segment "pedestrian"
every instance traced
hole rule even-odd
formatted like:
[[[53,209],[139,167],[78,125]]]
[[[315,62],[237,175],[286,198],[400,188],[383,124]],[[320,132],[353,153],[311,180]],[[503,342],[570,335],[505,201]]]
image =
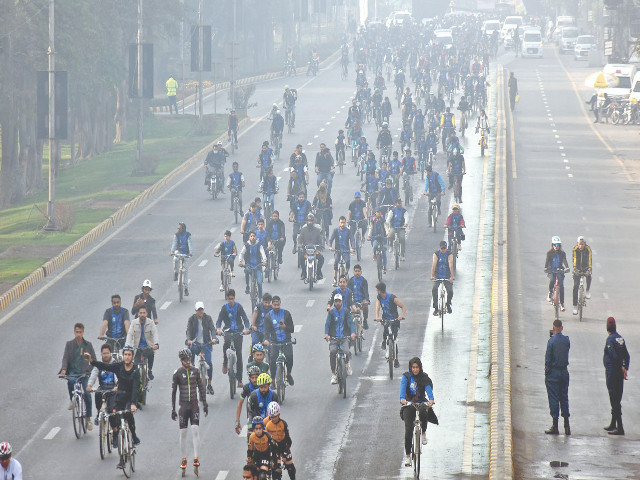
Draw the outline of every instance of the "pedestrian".
[[[598,99],[598,95],[596,90],[596,92],[594,92],[590,99],[591,100],[586,101],[585,103],[590,106],[591,111],[595,112],[594,113],[595,118],[594,123],[598,123],[599,121]]]
[[[544,432],[547,434],[559,434],[558,425],[559,409],[564,420],[565,435],[570,435],[568,391],[569,383],[569,374],[567,369],[570,344],[569,337],[562,334],[563,326],[560,320],[553,321],[553,328],[550,332],[551,337],[548,341],[545,357],[545,381],[548,397],[550,413],[552,417],[553,423],[551,427]]]
[[[624,435],[624,431],[621,418],[621,402],[623,391],[624,380],[627,380],[627,373],[630,361],[630,356],[627,349],[624,338],[616,332],[616,322],[614,317],[607,317],[606,328],[609,333],[605,344],[603,362],[605,368],[606,380],[606,385],[608,390],[611,407],[611,412],[612,416],[610,425],[603,428],[611,435]]]
[[[173,74],[170,74],[169,78],[166,82],[167,94],[169,106],[170,114],[172,114],[172,105],[175,110],[176,115],[178,113],[177,104],[177,95],[178,83],[175,79]]]
[[[517,80],[512,71],[510,74],[508,81],[510,104],[511,111],[513,111],[515,106],[516,100],[517,95],[518,97],[518,91]]]

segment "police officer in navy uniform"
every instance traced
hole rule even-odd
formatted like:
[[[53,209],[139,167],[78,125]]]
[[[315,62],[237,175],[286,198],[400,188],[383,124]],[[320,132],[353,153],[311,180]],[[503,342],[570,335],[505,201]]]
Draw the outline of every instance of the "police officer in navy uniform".
[[[616,323],[614,317],[609,317],[606,323],[606,327],[609,334],[605,344],[603,360],[606,376],[606,384],[609,394],[612,416],[610,425],[603,428],[611,435],[624,435],[624,431],[621,418],[621,402],[623,391],[624,380],[626,380],[630,361],[630,356],[627,349],[624,338],[616,332]]]
[[[545,384],[547,389],[550,412],[553,420],[553,424],[549,429],[545,430],[545,434],[559,434],[558,426],[559,410],[564,420],[565,435],[570,435],[568,391],[569,383],[569,374],[567,369],[570,344],[569,337],[562,334],[563,326],[561,320],[555,320],[553,324],[552,337],[548,340],[545,358]]]

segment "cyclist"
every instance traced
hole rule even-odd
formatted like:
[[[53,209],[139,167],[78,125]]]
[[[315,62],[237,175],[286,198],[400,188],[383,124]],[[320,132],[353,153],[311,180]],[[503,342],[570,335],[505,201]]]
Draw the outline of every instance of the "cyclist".
[[[486,87],[490,85],[488,81],[486,81],[484,74],[480,74],[480,75],[476,84],[476,95],[479,95],[482,100],[482,105],[485,105],[487,100],[486,95]]]
[[[410,118],[413,104],[412,99],[412,95],[410,92],[410,87],[406,86],[405,90],[401,100],[402,108],[402,117],[404,122],[410,122]]]
[[[403,172],[403,162],[399,159],[399,155],[397,151],[393,151],[393,157],[390,163],[389,168],[390,174],[393,179],[394,198],[398,196],[399,188],[400,178]]]
[[[573,314],[577,315],[578,292],[580,281],[580,274],[584,274],[586,277],[586,299],[590,298],[590,288],[592,276],[592,252],[590,246],[586,244],[585,238],[582,235],[578,237],[576,246],[573,249],[573,278],[574,282],[573,291]]]
[[[285,109],[285,116],[289,118],[292,129],[295,125],[295,104],[298,97],[296,89],[291,89],[286,84],[285,89],[283,96],[283,106]]]
[[[384,182],[384,187],[380,191],[378,195],[378,207],[382,208],[383,217],[385,217],[390,207],[388,207],[394,204],[394,199],[396,195],[394,191],[392,178],[387,177]]]
[[[408,225],[406,217],[407,210],[402,205],[402,200],[399,196],[395,202],[395,206],[389,209],[387,215],[387,224],[391,227],[388,233],[388,237],[391,238],[397,233],[400,243],[400,252],[401,260],[405,262],[406,235],[405,230]]]
[[[272,299],[272,308],[265,316],[264,322],[265,338],[265,345],[268,346],[273,343],[278,343],[291,342],[291,335],[294,331],[294,325],[291,314],[288,310],[281,309],[281,298],[275,294]],[[287,344],[281,348],[286,358],[287,381],[292,387],[294,384],[294,380],[291,374],[293,366],[293,348],[291,344]],[[275,377],[278,353],[277,348],[270,348],[271,377]]]
[[[431,280],[434,281],[432,292],[433,307],[435,316],[440,314],[438,306],[438,289],[440,281],[444,283],[447,293],[446,307],[448,313],[452,313],[451,302],[453,295],[453,283],[454,279],[453,258],[450,251],[447,247],[447,241],[441,241],[438,250],[435,251],[433,255],[431,273]]]
[[[268,141],[264,141],[261,147],[261,150],[257,157],[257,165],[260,169],[260,181],[265,177],[267,171],[273,167],[273,162],[274,160],[273,155],[273,150],[268,146]]]
[[[416,144],[417,153],[419,162],[420,161],[424,161],[426,166],[427,157],[428,155],[428,150],[427,152],[428,145],[424,134],[422,134],[419,140]]]
[[[255,232],[258,244],[262,247],[266,255],[268,251],[268,245],[267,232],[265,229],[265,221],[262,217],[258,221],[258,227]]]
[[[434,128],[430,128],[426,140],[428,146],[428,150],[426,151],[430,151],[433,152],[434,157],[435,156],[437,152],[438,142],[438,137],[435,133],[435,129]]]
[[[270,129],[271,133],[271,136],[273,139],[278,138],[281,147],[282,143],[282,138],[285,122],[280,110],[277,108],[272,117],[272,121]]]
[[[84,401],[86,409],[86,427],[89,431],[93,429],[93,425],[91,421],[91,396],[87,391],[88,379],[91,369],[83,355],[89,353],[91,357],[95,357],[95,352],[91,343],[84,338],[84,332],[85,328],[83,324],[78,322],[74,326],[74,339],[66,342],[65,348],[59,373],[60,376],[72,376],[67,381],[70,402],[67,410],[73,410],[72,401],[76,378],[83,375],[88,375],[81,379],[82,387],[84,391]]]
[[[274,475],[274,479],[276,476],[281,479],[281,469],[278,460],[283,459],[285,466],[291,480],[295,480],[296,469],[293,462],[290,449],[292,442],[289,432],[288,425],[280,416],[280,405],[276,402],[272,402],[267,406],[268,416],[265,420],[265,429],[272,437],[275,443],[275,447],[276,465]]]
[[[297,201],[294,202],[289,215],[289,220],[294,223],[293,230],[293,253],[295,254],[299,245],[298,239],[298,235],[300,232],[312,211],[312,205],[306,198],[306,191],[299,191],[297,197]],[[321,245],[321,241],[317,243]]]
[[[235,428],[236,434],[240,434],[241,430],[240,417],[244,400],[248,398],[252,392],[258,388],[257,383],[257,379],[260,373],[260,369],[256,366],[247,368],[249,381],[243,387],[237,407],[236,412],[236,419]],[[248,404],[246,410],[248,418],[247,431],[247,442],[252,430],[251,419],[249,415]]]
[[[239,211],[242,211],[242,191],[245,186],[245,180],[243,174],[239,170],[239,166],[238,162],[233,162],[232,167],[232,173],[230,173],[227,179],[226,187],[232,192],[234,190],[236,191],[238,198],[238,203]],[[231,195],[230,202],[230,210],[233,211],[233,195]]]
[[[392,147],[392,136],[388,128],[388,124],[385,120],[382,125],[382,129],[378,135],[377,139],[376,144],[377,149],[382,149],[382,155],[385,155],[385,151],[386,153],[387,159]]]
[[[273,401],[279,402],[280,400],[276,392],[270,388],[271,378],[268,373],[260,373],[256,383],[258,388],[251,392],[249,396],[247,405],[249,414],[251,418],[258,416],[268,416],[267,408],[269,403]]]
[[[346,370],[347,368],[347,375],[351,375],[350,357],[348,339],[350,337],[352,341],[355,340],[355,327],[349,309],[343,305],[343,300],[341,294],[335,294],[333,300],[333,305],[328,311],[325,323],[325,340],[330,343],[329,347],[330,359],[330,365],[332,373],[331,384],[337,384],[336,365],[337,361],[336,357],[339,345],[347,355]]]
[[[269,373],[270,369],[269,363],[265,362],[265,352],[262,343],[256,343],[251,346],[251,360],[247,364],[247,373],[250,368],[256,366],[260,371],[260,373]]]
[[[356,232],[359,227],[362,231],[363,239],[366,233],[367,225],[366,221],[367,217],[366,203],[361,198],[361,192],[357,190],[354,194],[354,199],[350,204],[348,208],[347,221],[351,232]]]
[[[220,141],[214,144],[211,152],[209,152],[204,162],[205,166],[205,185],[207,186],[207,190],[210,191],[211,187],[210,180],[213,174],[217,176],[217,187],[220,194],[224,192],[223,186],[224,176],[224,167],[228,153],[222,146],[222,142]]]
[[[258,466],[260,473],[260,478],[263,480],[271,469],[271,464],[274,453],[274,447],[271,435],[264,431],[264,424],[262,416],[255,416],[252,420],[253,431],[249,438],[247,454],[247,462]]]
[[[347,118],[345,122],[345,128],[349,128],[352,127],[356,120],[361,120],[361,112],[360,108],[357,103],[357,98],[352,98],[352,104],[349,108]]]
[[[139,370],[134,363],[134,347],[126,344],[123,348],[123,362],[105,363],[94,360],[90,352],[85,352],[85,357],[92,367],[96,367],[100,370],[108,371],[113,373],[117,376],[118,382],[118,388],[115,398],[115,408],[117,411],[128,410],[124,415],[132,434],[134,445],[138,445],[140,441],[136,434],[135,420],[133,414],[137,409],[137,398],[140,386],[140,377]],[[112,447],[117,450],[118,442],[119,420],[116,415],[109,415],[109,421],[113,431],[112,442]],[[117,468],[122,468],[122,464],[118,464]]]
[[[401,132],[400,136],[401,150],[404,150],[406,148],[410,148],[413,135],[409,121],[405,121],[403,125],[403,129]]]
[[[208,366],[207,374],[208,378],[206,390],[208,394],[213,395],[214,391],[212,385],[212,374],[213,368],[211,354],[211,345],[219,344],[211,315],[205,314],[204,304],[201,300],[195,303],[195,313],[188,318],[185,343],[188,347],[190,352],[190,362],[195,365],[195,356],[204,353],[205,359]]]
[[[12,457],[12,446],[7,442],[2,442],[0,445],[0,475],[3,479],[10,480],[23,480],[22,471],[22,467],[19,461]]]
[[[467,112],[471,111],[471,106],[463,94],[460,99],[457,109],[461,112],[461,119],[460,124],[466,128],[467,120]],[[464,136],[464,129],[461,130],[463,138]]]
[[[452,213],[448,216],[445,224],[448,229],[449,248],[451,248],[453,236],[455,231],[458,241],[458,251],[462,250],[461,246],[461,242],[466,239],[462,229],[465,227],[465,222],[464,218],[461,213],[459,204],[454,204],[452,207]]]
[[[463,175],[466,174],[466,166],[464,156],[461,150],[452,144],[452,154],[448,158],[447,171],[448,169],[449,190],[454,186],[454,178],[457,178],[458,183],[460,203],[462,203],[462,185]]]
[[[138,312],[138,318],[132,320],[131,325],[127,334],[126,343],[136,348],[135,362],[138,363],[142,354],[140,348],[149,347],[147,352],[145,352],[148,362],[148,374],[149,380],[153,380],[154,376],[152,372],[154,361],[154,351],[159,348],[158,335],[157,327],[153,321],[147,321],[147,307],[141,306]]]
[[[323,235],[328,239],[330,226],[332,222],[333,214],[332,206],[333,207],[332,199],[325,182],[320,184],[320,185],[313,200],[312,206],[319,223],[322,220],[324,228]]]
[[[336,295],[341,295],[343,302],[344,307],[351,311],[355,311],[353,290],[347,287],[348,281],[347,276],[341,276],[338,282],[338,286],[331,292],[330,297],[327,303],[327,311],[329,311],[334,304],[334,300]]]
[[[267,247],[271,249],[272,245],[276,250],[277,254],[278,263],[282,265],[282,254],[286,241],[285,224],[279,217],[279,210],[274,210],[266,228],[267,232],[267,238],[268,242]]]
[[[387,292],[385,283],[379,282],[376,286],[377,293],[376,304],[376,321],[380,321],[385,320],[391,322],[391,333],[397,338],[401,320],[405,319],[406,315],[406,308],[403,302],[394,294]],[[389,326],[384,327],[381,349],[385,350],[389,333]],[[394,363],[394,368],[399,368],[399,362],[397,356]],[[398,306],[401,310],[400,316],[398,313]]]
[[[87,383],[86,392],[92,392],[97,379],[100,390],[114,390],[117,384],[117,378],[114,373],[103,370],[101,372],[98,368],[93,367]],[[110,344],[106,343],[101,346],[101,358],[103,363],[114,363],[115,359],[113,358]],[[103,392],[96,391],[94,397],[97,415],[94,420],[94,424],[98,426],[99,415],[103,401]],[[107,404],[106,411],[109,412],[113,411],[114,399],[112,395],[107,395],[106,400]]]
[[[445,185],[443,180],[439,173],[433,171],[432,165],[427,165],[427,172],[425,186],[424,195],[431,197],[436,197],[437,201],[438,214],[442,213],[441,212],[441,196],[444,196],[445,192]]]
[[[346,139],[343,128],[338,131],[338,135],[335,141],[336,159],[338,161],[340,157],[339,152],[343,152],[343,157],[346,158],[345,149],[346,151]]]
[[[111,296],[111,307],[105,310],[99,336],[98,339],[113,338],[120,340],[120,345],[124,345],[124,341],[128,332],[130,324],[129,311],[125,308],[121,308],[121,298],[119,294],[115,294]],[[107,343],[111,346],[112,350],[116,348],[116,341],[106,339]]]
[[[223,282],[225,263],[229,261],[232,276],[235,276],[234,271],[234,264],[238,251],[235,242],[231,238],[231,231],[227,229],[224,233],[224,240],[217,245],[214,251],[214,256],[221,256],[221,273],[220,271],[221,284],[219,290],[224,292],[224,287]]]
[[[301,144],[297,144],[296,148],[292,154],[291,155],[289,161],[289,167],[295,167],[296,165],[296,160],[298,156],[300,156],[302,161],[302,166],[307,167],[308,167],[308,160],[306,155]]]
[[[142,285],[141,289],[141,293],[136,295],[134,299],[134,303],[131,310],[131,314],[135,317],[137,314],[138,308],[143,305],[147,305],[148,307],[149,316],[154,320],[154,323],[158,324],[159,320],[157,314],[155,303],[155,299],[149,294],[152,290],[152,285],[150,279],[145,279]]]
[[[199,467],[198,449],[200,441],[199,423],[200,415],[198,400],[198,391],[202,402],[204,415],[208,417],[208,407],[203,380],[200,376],[200,371],[191,364],[192,352],[186,348],[179,351],[178,355],[182,366],[174,372],[172,382],[171,417],[174,422],[179,418],[180,438],[180,446],[182,458],[180,469],[184,472],[187,466],[186,449],[187,425],[191,423],[192,438],[194,454],[193,467]],[[175,408],[176,398],[176,391],[179,387],[179,412],[177,413]]]
[[[329,195],[331,192],[333,177],[335,169],[335,163],[329,148],[328,149],[324,143],[320,143],[320,152],[317,152],[315,164],[315,171],[317,175],[317,186],[319,187],[324,181],[327,185]]]
[[[259,188],[259,192],[263,194],[265,202],[271,202],[271,208],[273,211],[275,204],[275,196],[279,191],[279,186],[277,178],[273,172],[273,168],[269,168],[266,172],[266,176],[262,178]]]
[[[413,130],[415,133],[414,139],[417,141],[420,137],[420,136],[424,134],[425,124],[425,117],[422,111],[422,109],[418,109],[413,121]]]
[[[235,109],[231,109],[230,113],[228,117],[228,134],[230,141],[234,143],[235,148],[238,148],[237,131],[238,133],[239,122],[237,114]]]
[[[192,257],[193,253],[192,237],[190,232],[187,231],[185,222],[180,222],[178,225],[178,229],[173,239],[171,249],[171,254],[173,257],[174,281],[178,281],[178,271],[179,265],[178,258],[175,254],[187,255],[183,259],[184,276],[183,280],[185,288],[185,296],[189,295],[188,287],[189,287],[188,265],[187,258]]]
[[[389,122],[390,116],[392,113],[392,105],[388,96],[385,96],[384,100],[381,107],[381,113],[383,121],[383,124]]]
[[[249,210],[244,214],[240,227],[240,232],[243,236],[243,243],[246,243],[248,240],[251,232],[253,232],[257,229],[258,221],[262,216],[258,210],[258,205],[255,201],[250,204]]]
[[[262,267],[266,265],[267,258],[262,246],[257,240],[256,232],[252,231],[249,235],[249,241],[243,245],[240,255],[239,266],[241,267],[245,266],[245,284],[246,282],[245,294],[250,294],[250,285],[249,287],[251,269],[255,273],[258,292],[258,296],[262,297],[262,286],[263,276]]]
[[[371,205],[374,206],[376,205],[378,191],[379,189],[379,181],[376,175],[375,169],[370,169],[372,170],[367,170],[367,175],[364,183],[361,188],[366,194],[367,198],[371,199]]]
[[[546,253],[545,272],[549,274],[550,279],[549,286],[549,291],[547,300],[550,302],[554,301],[552,297],[556,279],[558,282],[560,293],[560,310],[565,312],[564,301],[564,273],[568,266],[566,255],[561,245],[561,240],[559,236],[553,236],[551,242],[553,247]]]
[[[271,309],[272,296],[268,293],[264,293],[262,297],[262,301],[258,303],[252,315],[251,326],[252,346],[263,341],[264,339],[264,317]]]
[[[358,158],[364,156],[366,157],[367,152],[369,148],[365,135],[360,137],[360,142],[357,147],[357,152]]]
[[[447,150],[446,149],[446,141],[449,136],[450,132],[455,129],[455,115],[450,111],[450,107],[446,107],[445,112],[441,115],[440,124],[442,131],[442,141],[443,149]]]
[[[417,171],[415,159],[411,154],[412,153],[410,149],[405,149],[405,156],[401,159],[402,168],[402,172],[408,175],[414,175]],[[421,136],[424,138],[424,135]]]
[[[363,327],[366,331],[368,328],[368,306],[370,302],[369,295],[368,282],[362,275],[362,269],[361,265],[357,264],[354,267],[354,276],[349,279],[346,286],[353,292],[353,299],[355,303],[360,303],[363,316]]]
[[[409,370],[405,372],[401,378],[400,393],[401,413],[401,417],[405,424],[405,466],[411,466],[411,456],[413,424],[417,410],[414,408],[409,408],[405,407],[408,402],[417,403],[427,403],[429,408],[435,403],[433,392],[433,384],[427,373],[423,371],[422,363],[419,357],[413,357],[409,362]],[[422,431],[421,441],[424,446],[428,443],[426,433],[429,417],[426,409],[420,411],[420,419]],[[434,422],[437,423],[437,417]]]
[[[481,129],[485,130],[488,135],[490,132],[490,127],[487,115],[486,114],[484,109],[481,109],[480,112],[479,116],[478,116],[475,128],[476,135],[479,131]],[[479,145],[480,143],[480,139],[478,143]]]
[[[227,302],[221,307],[216,324],[216,333],[219,337],[223,333],[222,328],[223,322],[225,331],[232,333],[241,333],[246,336],[249,332],[250,324],[244,309],[240,304],[235,301],[235,290],[230,289],[227,294]],[[236,371],[236,378],[238,382],[238,388],[242,388],[242,372],[243,366],[242,353],[242,336],[237,336],[234,340],[236,351],[240,353],[237,356]],[[226,351],[230,346],[232,339],[226,336],[222,349],[223,359],[222,374],[227,375],[227,358]]]
[[[333,232],[329,240],[329,248],[331,251],[335,250],[334,260],[334,276],[333,287],[337,287],[337,281],[338,265],[341,258],[346,262],[346,273],[347,275],[350,267],[350,253],[354,253],[355,249],[353,235],[346,225],[346,217],[342,216],[339,219],[339,225]],[[333,246],[335,241],[335,249]]]

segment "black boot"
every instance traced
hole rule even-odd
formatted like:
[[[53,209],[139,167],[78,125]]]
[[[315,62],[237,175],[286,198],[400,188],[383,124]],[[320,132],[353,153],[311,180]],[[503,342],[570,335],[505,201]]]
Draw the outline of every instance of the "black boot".
[[[550,429],[545,430],[545,434],[551,434],[555,435],[559,434],[558,425],[558,418],[553,418],[553,422],[551,427],[548,428]]]
[[[615,430],[616,428],[616,418],[612,413],[611,421],[609,425],[605,427],[604,426],[604,430],[610,432]]]
[[[615,430],[608,432],[610,436],[611,435],[625,435],[624,431],[621,418],[621,415],[617,415],[617,427]]]
[[[564,420],[564,425],[565,435],[571,435],[571,431],[568,417],[565,417]]]

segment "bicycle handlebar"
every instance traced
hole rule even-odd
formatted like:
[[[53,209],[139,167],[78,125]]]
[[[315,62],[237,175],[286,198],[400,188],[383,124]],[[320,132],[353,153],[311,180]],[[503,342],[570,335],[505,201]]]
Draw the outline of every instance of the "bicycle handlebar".
[[[58,376],[60,379],[71,380],[69,379],[74,380],[77,382],[86,377],[87,379],[89,376],[89,374],[81,374],[79,375],[58,375]]]

